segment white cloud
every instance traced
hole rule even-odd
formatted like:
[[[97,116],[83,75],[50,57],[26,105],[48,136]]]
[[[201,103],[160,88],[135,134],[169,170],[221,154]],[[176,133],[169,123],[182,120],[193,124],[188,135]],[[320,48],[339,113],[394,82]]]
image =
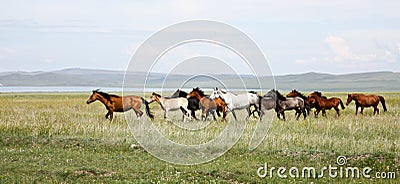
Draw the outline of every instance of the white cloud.
[[[352,39],[352,41],[350,44],[347,40],[340,36],[329,36],[324,39],[324,43],[328,45],[328,50],[318,57],[311,57],[307,59],[301,58],[294,61],[295,63],[300,64],[318,63],[323,64],[335,64],[343,68],[372,69],[387,64],[387,66],[391,64],[400,62],[400,43],[393,44],[393,41],[387,40],[381,40],[379,45],[374,44],[374,40],[365,39],[363,40]]]
[[[396,43],[396,44],[398,51],[399,56],[400,54],[400,43]]]
[[[0,48],[0,61],[5,59],[6,58],[11,57],[16,55],[17,53],[16,49],[12,48]]]
[[[313,57],[309,58],[311,59],[297,59],[296,58],[295,63],[300,64],[306,64],[315,63],[319,61],[317,58]]]
[[[331,50],[335,55],[333,59],[333,61],[337,62],[348,61],[371,61],[377,58],[377,55],[373,53],[371,54],[359,54],[352,52],[346,40],[341,37],[335,36],[328,36],[325,40],[325,41],[329,46]]]

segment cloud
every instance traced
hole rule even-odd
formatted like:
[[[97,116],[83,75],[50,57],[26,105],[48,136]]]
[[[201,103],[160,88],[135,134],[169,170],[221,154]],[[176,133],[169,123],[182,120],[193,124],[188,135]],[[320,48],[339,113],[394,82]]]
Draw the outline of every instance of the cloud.
[[[15,56],[17,53],[16,49],[12,48],[0,48],[0,61],[5,59],[6,58]]]
[[[400,55],[400,43],[396,43],[397,50],[399,55]]]
[[[374,69],[378,68],[384,65],[389,66],[396,63],[400,63],[400,43],[389,40],[382,40],[380,44],[376,45],[374,40],[363,39],[357,42],[357,39],[353,39],[351,45],[347,40],[342,37],[338,36],[328,36],[324,39],[324,43],[330,48],[322,52],[325,54],[320,54],[319,57],[310,57],[306,59],[302,58],[296,59],[294,62],[299,65],[304,64],[316,63],[324,65],[325,64],[335,65],[341,67],[341,68]]]
[[[352,52],[346,40],[341,37],[335,36],[328,36],[325,40],[325,41],[329,46],[331,50],[335,55],[334,59],[332,60],[336,62],[351,61],[371,61],[377,59],[377,55],[373,53],[371,54],[359,54]]]
[[[319,61],[317,58],[313,57],[309,58],[311,59],[297,59],[296,58],[295,63],[300,64],[306,64],[315,63]]]

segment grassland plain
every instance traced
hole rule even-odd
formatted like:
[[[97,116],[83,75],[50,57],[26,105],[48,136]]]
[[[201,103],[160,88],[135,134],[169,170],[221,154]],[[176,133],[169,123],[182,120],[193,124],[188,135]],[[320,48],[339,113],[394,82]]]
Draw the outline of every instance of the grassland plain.
[[[336,118],[334,111],[328,111],[327,118],[320,118],[309,117],[305,120],[296,121],[293,116],[294,112],[287,112],[288,121],[281,121],[274,117],[266,138],[257,149],[250,151],[247,146],[257,122],[254,118],[247,122],[246,128],[239,142],[224,155],[208,163],[189,166],[184,166],[167,163],[156,158],[140,147],[131,147],[131,144],[137,144],[130,131],[123,114],[117,114],[113,123],[104,118],[106,111],[100,102],[88,105],[84,102],[90,94],[74,93],[2,93],[0,97],[0,183],[80,183],[84,182],[105,183],[174,183],[189,182],[254,183],[291,183],[295,182],[336,183],[400,183],[400,93],[378,93],[385,96],[389,111],[373,117],[371,109],[366,109],[364,115],[355,116],[355,107],[354,102],[341,112],[342,117]],[[347,167],[372,167],[371,178],[329,178],[326,171],[323,178],[293,178],[289,176],[285,178],[278,177],[275,171],[273,177],[260,178],[257,174],[257,169],[268,163],[269,167],[284,167],[288,169],[292,167],[316,167],[318,174],[320,168],[331,165],[337,167],[336,158],[341,155],[348,157]],[[155,124],[162,129],[170,138],[187,143],[196,143],[185,137],[177,130],[161,120],[162,114],[157,104],[152,104],[151,108],[156,114]],[[375,172],[394,172],[396,178],[375,178]],[[225,122],[211,122],[215,128],[209,128],[210,131],[217,131],[224,127]],[[336,96],[346,100],[346,93],[324,93],[328,96]],[[245,118],[242,111],[240,117]]]

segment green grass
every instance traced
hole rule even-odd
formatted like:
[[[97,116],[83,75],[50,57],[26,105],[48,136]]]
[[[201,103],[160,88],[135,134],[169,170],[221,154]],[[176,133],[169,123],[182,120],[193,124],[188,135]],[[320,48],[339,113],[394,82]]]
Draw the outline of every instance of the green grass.
[[[248,150],[248,144],[257,123],[254,118],[249,121],[239,142],[224,155],[208,163],[189,166],[171,164],[157,159],[140,147],[131,148],[130,144],[137,144],[130,131],[123,114],[116,114],[113,123],[104,118],[106,111],[100,101],[87,106],[85,102],[90,94],[68,93],[16,93],[14,94],[0,94],[0,168],[0,183],[72,183],[93,182],[104,183],[135,182],[152,183],[211,182],[234,183],[289,183],[298,182],[333,183],[364,183],[368,182],[389,183],[399,183],[400,149],[400,93],[379,93],[385,96],[389,112],[383,113],[382,106],[380,115],[373,116],[371,108],[365,109],[364,115],[355,116],[355,107],[354,102],[341,112],[342,117],[336,118],[334,111],[327,111],[327,118],[320,118],[309,117],[305,120],[294,121],[294,112],[286,112],[288,121],[280,121],[274,117],[266,138],[258,148],[252,151]],[[348,160],[347,166],[361,167],[370,167],[375,171],[396,172],[396,179],[335,179],[326,177],[314,179],[304,178],[290,178],[282,179],[276,176],[263,178],[257,177],[257,169],[267,162],[270,167],[314,167],[318,170],[324,166],[336,165],[336,158],[340,155],[346,156]],[[197,134],[185,133],[170,123],[162,121],[162,113],[157,103],[150,105],[156,116],[155,124],[169,139],[185,144],[196,144],[212,139],[228,123],[214,120],[202,131]],[[324,93],[328,96],[336,96],[345,100],[346,93]],[[244,112],[240,112],[238,116],[243,118]],[[196,135],[199,139],[192,139]]]

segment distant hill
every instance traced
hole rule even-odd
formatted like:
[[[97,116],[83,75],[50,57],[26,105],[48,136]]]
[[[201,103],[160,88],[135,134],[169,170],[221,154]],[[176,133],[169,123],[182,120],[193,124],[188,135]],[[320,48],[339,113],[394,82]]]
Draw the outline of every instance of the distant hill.
[[[329,91],[400,91],[400,73],[388,72],[376,72],[336,75],[310,72],[310,73],[276,76],[275,77],[276,88],[282,90],[298,89],[302,91],[310,91],[314,90]],[[78,86],[120,87],[123,85],[124,71],[99,70],[89,69],[72,68],[57,71],[43,72],[6,72],[0,73],[0,86]],[[158,87],[162,86],[166,75],[160,73],[149,76],[147,82],[149,87]],[[238,77],[233,75],[217,75],[217,77],[225,82],[231,87],[242,87],[242,81],[238,80]],[[166,87],[170,87],[174,88],[180,86],[182,81],[190,77],[187,75],[168,75],[169,82]],[[248,75],[243,75],[242,78],[248,88],[256,87],[257,82],[254,76]],[[210,80],[206,78],[199,78],[194,86],[207,87],[211,88],[217,85],[214,83],[210,83]],[[143,81],[147,73],[143,72],[132,73],[131,71],[127,77],[139,81]],[[142,87],[144,84],[130,82],[128,87]],[[264,76],[260,77],[260,81],[269,81],[270,76]],[[273,83],[267,84],[273,88]]]

